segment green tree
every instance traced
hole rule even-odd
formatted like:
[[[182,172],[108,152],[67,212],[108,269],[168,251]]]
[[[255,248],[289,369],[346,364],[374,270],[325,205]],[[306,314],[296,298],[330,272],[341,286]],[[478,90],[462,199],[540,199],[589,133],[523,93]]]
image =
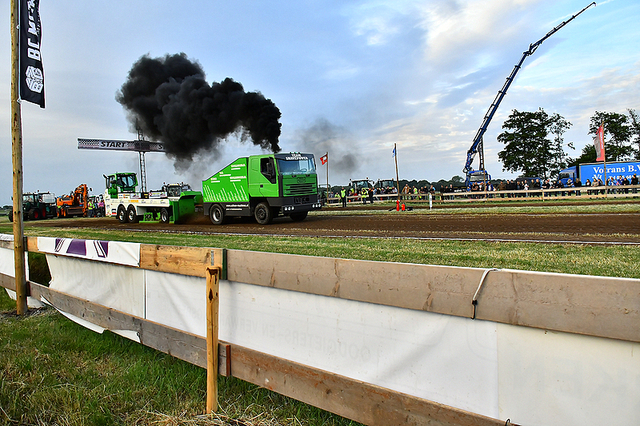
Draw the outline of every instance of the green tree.
[[[503,164],[503,170],[515,172],[522,172],[523,176],[540,177],[545,179],[553,176],[560,170],[566,167],[568,158],[564,150],[564,143],[563,134],[572,124],[556,113],[550,116],[540,107],[536,112],[521,112],[514,109],[508,118],[503,124],[502,128],[506,130],[498,136],[498,141],[506,145],[504,149],[497,154]],[[574,148],[570,143],[569,147]]]
[[[589,134],[595,138],[600,125],[604,125],[605,153],[606,161],[622,161],[634,158],[635,151],[631,144],[632,129],[629,123],[629,118],[623,114],[612,112],[602,112],[596,111],[591,118],[591,122],[589,130]]]

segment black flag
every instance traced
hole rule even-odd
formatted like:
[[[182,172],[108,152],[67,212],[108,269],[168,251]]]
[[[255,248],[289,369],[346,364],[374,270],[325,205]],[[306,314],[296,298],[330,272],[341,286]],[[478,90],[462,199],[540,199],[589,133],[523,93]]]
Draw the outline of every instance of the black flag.
[[[31,102],[40,105],[41,109],[45,107],[44,86],[44,73],[41,55],[41,40],[42,36],[39,12],[39,0],[20,0],[20,98],[25,101]]]

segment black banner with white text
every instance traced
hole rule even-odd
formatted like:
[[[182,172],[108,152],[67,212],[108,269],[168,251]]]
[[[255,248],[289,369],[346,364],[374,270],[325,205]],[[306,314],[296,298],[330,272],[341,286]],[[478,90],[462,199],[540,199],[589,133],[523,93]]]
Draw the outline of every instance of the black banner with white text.
[[[44,84],[44,73],[41,54],[41,41],[42,35],[40,18],[39,13],[39,0],[20,0],[20,99],[37,104],[42,108],[45,107]]]

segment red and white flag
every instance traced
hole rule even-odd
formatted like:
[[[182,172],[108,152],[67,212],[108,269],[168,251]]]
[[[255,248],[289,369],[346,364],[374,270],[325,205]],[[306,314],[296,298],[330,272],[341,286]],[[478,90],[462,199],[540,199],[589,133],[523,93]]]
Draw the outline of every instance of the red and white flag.
[[[328,153],[324,155],[325,156],[320,157],[321,164],[324,165],[328,162]]]
[[[604,133],[604,129],[602,124],[598,129],[597,134],[595,139],[594,137],[594,144],[596,152],[596,157],[597,155],[596,161],[605,161]]]

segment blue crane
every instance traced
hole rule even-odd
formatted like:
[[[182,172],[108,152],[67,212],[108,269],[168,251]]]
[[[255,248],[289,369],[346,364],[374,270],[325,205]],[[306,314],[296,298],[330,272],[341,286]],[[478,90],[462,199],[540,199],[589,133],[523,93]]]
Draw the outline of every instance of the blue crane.
[[[466,175],[466,183],[468,188],[472,182],[485,182],[491,179],[485,169],[483,145],[483,137],[493,117],[511,84],[515,78],[526,58],[532,55],[543,42],[590,7],[597,4],[594,1],[579,12],[557,26],[550,31],[542,38],[534,43],[530,44],[529,49],[523,53],[523,55],[519,62],[515,66],[502,88],[497,94],[493,102],[484,117],[482,124],[478,130],[476,135],[470,148],[467,152],[467,159],[463,171]],[[479,154],[479,169],[475,170],[472,169],[472,163],[476,154]]]

